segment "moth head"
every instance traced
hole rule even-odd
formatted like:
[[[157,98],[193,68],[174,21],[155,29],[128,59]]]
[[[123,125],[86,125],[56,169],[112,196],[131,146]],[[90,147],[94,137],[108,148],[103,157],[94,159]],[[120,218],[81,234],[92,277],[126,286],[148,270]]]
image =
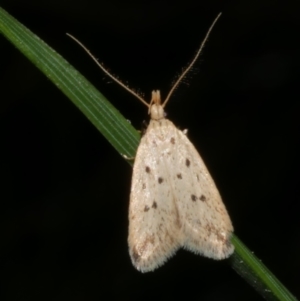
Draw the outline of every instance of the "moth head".
[[[160,90],[155,90],[153,91],[152,92],[152,97],[151,101],[149,105],[149,113],[151,117],[151,119],[158,120],[163,119],[164,117],[164,110],[162,105],[161,104]]]

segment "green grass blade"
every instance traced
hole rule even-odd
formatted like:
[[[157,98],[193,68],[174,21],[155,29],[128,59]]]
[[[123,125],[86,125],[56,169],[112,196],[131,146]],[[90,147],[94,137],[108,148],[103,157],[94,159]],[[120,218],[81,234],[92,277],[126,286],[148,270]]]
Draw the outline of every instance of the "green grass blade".
[[[25,27],[7,13],[7,12],[0,8],[0,32],[13,44],[55,84],[82,112],[106,138],[120,154],[125,154],[130,157],[134,156],[140,139],[140,135],[117,110],[107,101],[103,95],[64,59]],[[269,300],[297,300],[293,296],[265,266],[246,248],[235,235],[232,240],[236,250],[231,260],[234,269],[264,297]]]
[[[12,43],[34,64],[72,101],[115,148],[119,153],[124,154],[130,157],[133,157],[140,139],[140,135],[120,113],[117,109],[112,106],[101,93],[63,58],[34,34],[5,11],[0,8],[0,32]]]
[[[230,259],[232,266],[240,276],[241,276],[258,292],[267,300],[280,300],[284,301],[293,300],[297,300],[287,289],[269,270],[239,239],[235,236],[233,236],[232,241],[235,247],[235,252]]]

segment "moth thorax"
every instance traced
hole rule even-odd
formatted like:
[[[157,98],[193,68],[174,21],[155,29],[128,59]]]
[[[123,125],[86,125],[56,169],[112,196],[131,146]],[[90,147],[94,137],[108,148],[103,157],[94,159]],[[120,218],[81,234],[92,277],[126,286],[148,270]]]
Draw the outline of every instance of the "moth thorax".
[[[164,118],[164,110],[162,106],[163,105],[157,104],[153,104],[150,109],[150,113],[151,119],[155,120],[159,120]]]

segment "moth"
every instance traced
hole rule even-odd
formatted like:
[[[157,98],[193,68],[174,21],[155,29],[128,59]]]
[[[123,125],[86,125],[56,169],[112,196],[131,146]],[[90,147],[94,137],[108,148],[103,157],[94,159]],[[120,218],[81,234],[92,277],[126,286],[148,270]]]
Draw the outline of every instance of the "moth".
[[[130,195],[129,216],[129,228],[128,243],[131,260],[136,269],[142,272],[152,271],[160,266],[180,248],[186,249],[198,254],[218,260],[225,259],[233,253],[234,248],[230,240],[233,230],[232,224],[217,188],[200,155],[187,137],[186,132],[180,130],[169,120],[165,118],[164,108],[176,88],[191,69],[198,58],[211,31],[221,14],[219,14],[210,27],[193,60],[183,72],[171,89],[163,103],[161,100],[160,91],[156,90],[152,91],[152,99],[149,103],[109,73],[90,53],[80,42],[71,36],[74,40],[82,46],[106,74],[136,97],[147,106],[150,116],[150,122],[145,133],[142,137],[135,157]]]

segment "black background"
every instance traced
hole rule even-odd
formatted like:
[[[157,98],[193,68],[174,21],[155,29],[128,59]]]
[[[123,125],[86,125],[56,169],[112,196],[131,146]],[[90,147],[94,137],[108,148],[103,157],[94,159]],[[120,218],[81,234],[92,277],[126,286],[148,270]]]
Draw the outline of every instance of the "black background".
[[[64,34],[69,32],[78,38],[114,73],[134,88],[144,92],[148,101],[152,89],[159,89],[165,97],[172,82],[194,55],[213,20],[219,12],[223,12],[207,43],[194,71],[174,94],[166,110],[170,119],[179,127],[189,129],[189,137],[203,157],[220,190],[238,236],[294,294],[299,296],[300,263],[299,216],[299,61],[300,54],[299,33],[299,1],[250,0],[244,1],[152,1],[147,4],[142,1],[28,1],[2,0],[0,5],[62,55],[93,83],[137,129],[141,129],[143,120],[148,120],[147,109],[127,92],[106,78],[81,48]],[[131,264],[127,249],[127,215],[131,177],[131,168],[82,114],[53,84],[1,35],[0,40],[0,131],[1,143],[0,260],[1,300],[95,300],[106,299],[139,300],[175,299],[212,300],[263,300],[230,266],[227,261],[217,262],[181,250],[161,268],[152,273],[142,274],[136,271]]]

